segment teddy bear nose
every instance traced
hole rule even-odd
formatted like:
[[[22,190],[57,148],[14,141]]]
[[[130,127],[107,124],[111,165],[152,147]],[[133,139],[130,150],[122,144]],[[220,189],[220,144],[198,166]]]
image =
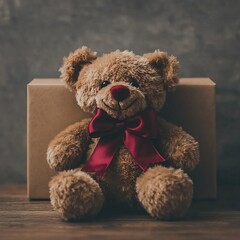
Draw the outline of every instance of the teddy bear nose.
[[[112,96],[115,100],[120,102],[121,101],[122,101],[127,98],[128,98],[128,97],[130,94],[129,90],[126,86],[120,85],[115,85],[117,86],[113,86],[110,90]]]

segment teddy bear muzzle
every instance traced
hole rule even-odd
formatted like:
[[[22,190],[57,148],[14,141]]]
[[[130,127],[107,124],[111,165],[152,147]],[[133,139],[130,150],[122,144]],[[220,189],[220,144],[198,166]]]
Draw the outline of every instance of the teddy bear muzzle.
[[[113,86],[110,90],[110,91],[112,98],[119,102],[120,102],[128,98],[130,94],[130,93],[129,89],[125,86],[121,85],[115,85],[117,86]]]
[[[146,101],[145,96],[140,90],[140,89],[132,86],[128,86],[129,84],[125,82],[113,83],[112,85],[108,84],[105,88],[101,89],[96,97],[96,101],[97,107],[103,110],[112,117],[114,118],[123,119],[133,116],[137,113],[144,110],[146,107]]]

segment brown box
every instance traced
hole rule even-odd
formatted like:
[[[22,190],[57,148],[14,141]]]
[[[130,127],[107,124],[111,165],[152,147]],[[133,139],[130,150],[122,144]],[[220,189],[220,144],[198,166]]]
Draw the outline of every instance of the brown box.
[[[46,159],[46,153],[48,144],[53,137],[67,126],[91,115],[85,113],[78,107],[73,94],[67,90],[59,79],[34,79],[28,86],[27,119],[27,186],[29,199],[49,199],[48,187],[48,183],[51,177],[56,173],[49,168]],[[192,175],[194,182],[194,190],[195,198],[216,198],[216,161],[215,116],[215,83],[207,78],[182,78],[176,92],[169,93],[163,110],[160,114],[168,120],[182,127],[199,141],[200,145],[200,163]]]

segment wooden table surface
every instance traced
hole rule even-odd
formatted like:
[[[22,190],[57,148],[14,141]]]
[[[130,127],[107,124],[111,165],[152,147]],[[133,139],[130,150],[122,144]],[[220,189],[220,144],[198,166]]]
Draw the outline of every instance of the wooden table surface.
[[[180,221],[157,221],[145,214],[114,213],[108,213],[90,221],[70,223],[62,221],[57,214],[53,211],[49,201],[29,201],[26,196],[25,186],[21,185],[2,185],[0,188],[0,240],[17,239],[54,239],[63,240],[72,239],[96,239],[100,240],[117,239],[124,240],[126,239],[137,240],[145,239],[149,240],[154,239],[165,239],[169,240],[174,239],[211,239],[229,239],[240,239],[240,188],[222,188],[219,192],[218,200],[202,200],[194,201],[188,215]]]

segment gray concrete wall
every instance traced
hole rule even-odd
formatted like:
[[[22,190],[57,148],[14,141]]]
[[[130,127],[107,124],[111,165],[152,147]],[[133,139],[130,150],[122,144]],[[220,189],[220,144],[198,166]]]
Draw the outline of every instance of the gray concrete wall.
[[[25,182],[26,168],[26,85],[32,78],[43,77],[59,77],[58,69],[62,62],[62,57],[83,44],[88,46],[100,53],[108,52],[117,49],[128,49],[140,54],[159,48],[177,56],[181,63],[181,76],[188,77],[211,77],[217,84],[217,130],[218,152],[218,179],[219,183],[235,184],[240,182],[239,172],[240,164],[239,154],[240,144],[239,135],[240,103],[239,99],[240,87],[240,20],[239,15],[240,1],[204,0],[200,1],[180,0],[169,1],[163,0],[150,1],[144,0],[89,0],[81,1],[73,0],[67,1],[61,0],[0,0],[0,141],[0,183],[20,183]]]

